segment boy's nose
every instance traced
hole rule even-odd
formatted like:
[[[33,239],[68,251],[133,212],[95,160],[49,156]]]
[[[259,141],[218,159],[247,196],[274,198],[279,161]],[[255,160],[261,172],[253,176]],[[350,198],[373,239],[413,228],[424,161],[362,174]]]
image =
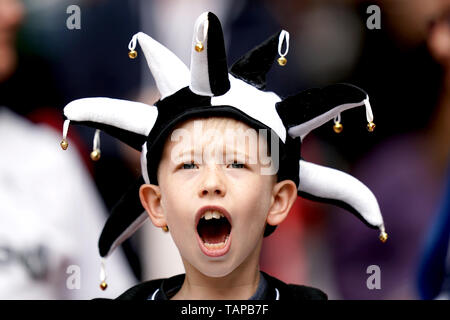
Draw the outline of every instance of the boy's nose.
[[[204,174],[204,179],[203,179],[199,189],[199,197],[212,196],[217,196],[221,197],[225,196],[226,192],[226,188],[221,174],[217,168],[208,168]]]

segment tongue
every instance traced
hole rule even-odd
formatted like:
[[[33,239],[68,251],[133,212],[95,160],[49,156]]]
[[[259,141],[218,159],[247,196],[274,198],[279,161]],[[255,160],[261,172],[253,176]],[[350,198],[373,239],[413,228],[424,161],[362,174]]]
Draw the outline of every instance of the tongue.
[[[199,234],[203,241],[207,243],[214,244],[218,243],[225,242],[226,238],[230,231],[230,226],[228,222],[224,219],[220,219],[218,220],[214,219],[215,221],[200,224],[198,230]]]

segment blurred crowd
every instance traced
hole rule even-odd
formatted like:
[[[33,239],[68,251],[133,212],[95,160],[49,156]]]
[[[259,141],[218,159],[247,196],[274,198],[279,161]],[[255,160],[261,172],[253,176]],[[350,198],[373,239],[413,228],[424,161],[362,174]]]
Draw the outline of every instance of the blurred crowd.
[[[260,269],[286,282],[320,287],[332,299],[430,299],[450,297],[450,208],[449,204],[450,162],[450,0],[280,0],[127,0],[0,0],[0,299],[84,299],[103,296],[114,297],[136,282],[184,272],[181,261],[170,237],[148,223],[106,262],[110,287],[104,293],[97,287],[101,261],[97,253],[97,240],[108,213],[120,197],[140,174],[139,154],[104,134],[102,138],[102,154],[99,162],[92,162],[89,157],[94,130],[71,126],[69,148],[65,153],[60,150],[63,106],[72,100],[83,97],[101,96],[154,103],[159,97],[144,59],[129,60],[127,45],[134,33],[143,31],[162,43],[189,65],[192,30],[196,17],[203,11],[213,11],[222,20],[229,64],[281,28],[289,30],[291,39],[287,66],[270,70],[267,89],[286,97],[303,89],[339,82],[352,83],[364,89],[370,97],[376,128],[371,134],[367,131],[363,110],[349,110],[342,114],[343,132],[336,134],[331,123],[313,132],[303,143],[302,151],[304,159],[348,172],[366,184],[377,197],[389,237],[386,243],[379,242],[376,231],[366,228],[355,216],[334,207],[298,198],[287,220],[264,242]],[[69,266],[80,266],[82,283],[79,289],[68,289]],[[368,266],[379,266],[381,288],[370,289],[367,284]],[[67,20],[73,13],[66,10],[71,4],[80,7],[80,28],[68,29]],[[379,28],[368,28],[368,21],[377,11],[367,11],[372,4],[379,8]]]

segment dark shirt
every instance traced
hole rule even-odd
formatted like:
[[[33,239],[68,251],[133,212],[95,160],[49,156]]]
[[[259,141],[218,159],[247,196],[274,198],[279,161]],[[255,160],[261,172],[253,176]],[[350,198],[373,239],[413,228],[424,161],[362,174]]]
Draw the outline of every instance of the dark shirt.
[[[255,293],[249,300],[327,300],[327,295],[319,289],[300,285],[287,284],[261,271],[261,279]],[[131,288],[118,297],[119,300],[168,300],[175,295],[181,287],[185,277],[184,273],[170,278],[152,280],[137,285]]]
[[[148,300],[170,300],[181,288],[182,284],[184,280],[184,274],[176,277],[165,280],[163,280],[160,287],[155,290],[150,296],[149,294]],[[260,280],[256,292],[248,300],[263,300],[269,295],[268,291],[269,289],[267,281],[262,273],[260,273]],[[277,289],[274,290],[277,291]]]

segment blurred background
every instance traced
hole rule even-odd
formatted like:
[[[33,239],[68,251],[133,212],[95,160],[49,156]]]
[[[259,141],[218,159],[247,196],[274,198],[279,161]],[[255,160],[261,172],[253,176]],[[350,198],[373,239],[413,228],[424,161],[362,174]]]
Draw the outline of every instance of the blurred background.
[[[368,92],[374,114],[375,132],[367,132],[363,107],[341,114],[344,130],[339,134],[334,133],[332,121],[313,132],[303,143],[302,152],[306,160],[345,171],[365,183],[378,199],[389,237],[385,244],[379,242],[377,231],[369,229],[349,213],[331,206],[298,199],[287,220],[264,242],[260,268],[286,282],[319,287],[333,299],[424,299],[445,298],[450,289],[450,257],[449,253],[450,213],[448,202],[450,131],[450,0],[278,0],[38,0],[0,0],[0,190],[4,191],[0,198],[0,298],[88,298],[104,294],[98,288],[99,259],[97,254],[97,239],[109,211],[140,173],[139,154],[103,133],[101,161],[92,162],[89,157],[95,130],[72,126],[69,131],[70,153],[61,156],[62,108],[73,99],[100,96],[154,103],[159,97],[144,58],[129,60],[127,45],[134,33],[143,31],[165,45],[189,65],[193,24],[198,15],[210,10],[220,17],[223,26],[229,65],[283,27],[291,33],[287,67],[281,68],[275,64],[269,74],[267,89],[285,97],[305,89],[340,82],[353,83]],[[113,297],[134,283],[184,272],[181,261],[169,235],[147,223],[137,234],[123,244],[107,263],[111,288],[108,295]],[[82,266],[88,282],[79,290],[68,290],[66,267],[73,264]],[[371,264],[380,267],[380,288],[368,289]],[[70,5],[77,5],[80,13],[79,28],[68,28],[76,23]],[[41,200],[37,209],[33,196]],[[62,246],[67,237],[71,246]],[[38,189],[42,197],[35,196]]]

